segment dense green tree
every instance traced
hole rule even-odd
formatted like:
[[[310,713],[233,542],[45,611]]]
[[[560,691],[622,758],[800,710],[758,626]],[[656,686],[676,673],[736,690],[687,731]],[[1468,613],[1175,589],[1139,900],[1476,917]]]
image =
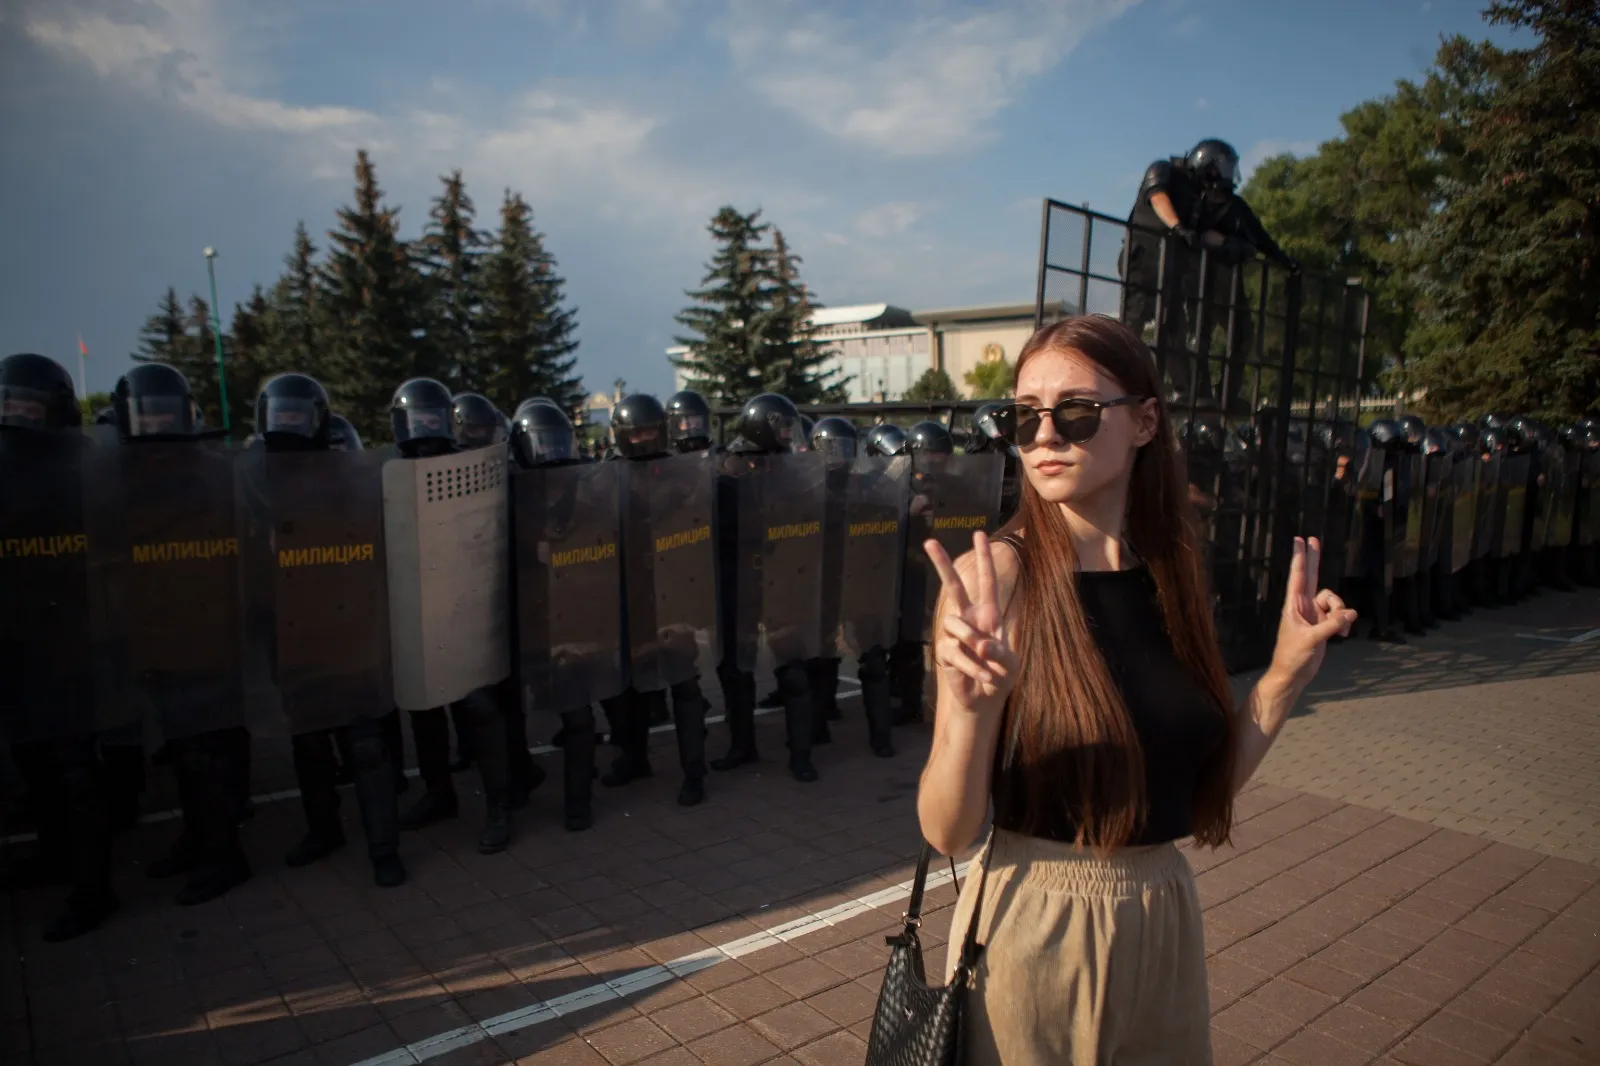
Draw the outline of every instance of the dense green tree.
[[[908,402],[931,402],[955,400],[959,398],[958,390],[947,372],[939,368],[930,367],[920,376],[904,394],[902,399]]]
[[[94,392],[78,399],[84,426],[92,426],[99,412],[112,405],[112,395],[107,392]]]
[[[576,310],[565,306],[564,281],[557,273],[554,257],[545,249],[543,236],[534,228],[532,211],[520,195],[507,189],[502,205],[500,226],[481,268],[480,287],[481,304],[474,329],[478,389],[509,414],[524,399],[542,395],[558,402],[577,420],[584,398],[581,380],[576,373]]]
[[[1418,230],[1417,255],[1421,268],[1420,326],[1409,336],[1405,383],[1427,389],[1429,406],[1442,417],[1478,413],[1493,406],[1524,410],[1552,419],[1568,419],[1600,404],[1600,5],[1593,0],[1502,0],[1488,7],[1489,21],[1532,33],[1529,48],[1509,49],[1458,39],[1444,43],[1437,65],[1476,90],[1463,101],[1461,125],[1467,168],[1447,185],[1445,202]]]
[[[1010,396],[1014,383],[1014,369],[1011,363],[1003,359],[981,362],[964,375],[964,381],[969,386],[972,398],[991,399]]]
[[[297,222],[292,251],[284,259],[285,271],[273,286],[268,300],[267,337],[261,359],[263,372],[274,373],[297,371],[325,378],[333,367],[322,345],[321,279],[316,259],[317,250],[303,222]]]
[[[475,329],[480,310],[479,278],[485,236],[474,227],[475,207],[467,193],[460,169],[440,178],[443,188],[430,208],[430,220],[416,249],[426,272],[430,297],[429,343],[440,355],[444,382],[457,390],[482,390],[486,375],[477,360]]]
[[[388,432],[387,410],[394,388],[412,376],[437,376],[439,371],[426,340],[427,309],[424,284],[409,248],[398,236],[398,210],[385,205],[371,160],[363,149],[356,158],[355,204],[338,210],[338,227],[329,233],[329,253],[321,268],[320,309],[324,326],[316,372],[325,382],[337,407],[369,439],[382,439]]]
[[[236,438],[242,438],[254,431],[254,401],[262,383],[278,371],[274,367],[276,353],[272,349],[272,308],[260,285],[256,285],[248,302],[236,305],[224,342],[232,434]]]
[[[182,350],[186,340],[186,321],[183,307],[174,287],[169,286],[163,295],[157,312],[147,318],[140,332],[138,350],[129,356],[135,362],[158,362],[171,363]]]
[[[818,340],[812,320],[813,308],[807,287],[799,277],[800,257],[791,250],[781,230],[774,227],[770,260],[770,309],[758,319],[763,333],[764,353],[763,390],[777,392],[800,404],[848,401],[847,381],[841,378],[838,369],[824,365],[835,353]]]
[[[759,221],[760,210],[745,215],[730,205],[720,208],[707,227],[718,247],[706,268],[700,288],[685,293],[694,303],[678,313],[675,320],[689,332],[675,339],[689,351],[671,362],[686,373],[688,387],[704,394],[714,404],[736,405],[766,389],[765,341],[760,329],[762,318],[771,311],[772,298],[771,274],[762,242],[770,226]]]

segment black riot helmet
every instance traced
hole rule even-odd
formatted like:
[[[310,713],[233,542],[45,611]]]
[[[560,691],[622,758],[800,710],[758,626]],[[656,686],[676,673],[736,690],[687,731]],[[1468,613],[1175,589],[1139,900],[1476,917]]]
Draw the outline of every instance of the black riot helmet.
[[[894,423],[882,423],[872,427],[867,431],[864,442],[866,454],[874,456],[897,456],[905,453],[907,449],[907,439],[904,432]]]
[[[345,417],[336,413],[330,413],[328,418],[327,433],[328,449],[336,451],[359,452],[364,450],[364,445],[359,433],[353,424]]]
[[[964,449],[969,454],[976,454],[1001,451],[1006,450],[1007,446],[994,420],[994,413],[1006,405],[999,402],[990,402],[979,407],[973,414],[971,428],[968,433]]]
[[[99,426],[114,426],[117,424],[115,410],[113,406],[108,405],[99,409],[95,414],[94,421],[94,425]]]
[[[711,416],[708,404],[700,394],[691,390],[682,390],[673,394],[665,404],[668,421],[668,437],[673,450],[682,453],[705,450],[711,446]]]
[[[800,416],[794,404],[786,397],[773,393],[762,393],[744,403],[738,422],[737,434],[749,449],[761,453],[779,453],[791,451],[800,429]]]
[[[858,450],[859,434],[853,423],[842,417],[830,416],[817,421],[810,434],[810,441],[812,449],[822,453],[828,460],[844,462],[855,459]]]
[[[1392,419],[1385,418],[1376,420],[1367,428],[1374,446],[1389,451],[1398,450],[1404,446],[1406,440],[1404,430],[1398,422]]]
[[[1479,430],[1472,422],[1462,420],[1452,424],[1448,430],[1466,452],[1472,452],[1476,450],[1478,442]]]
[[[328,395],[321,383],[309,375],[301,373],[284,373],[272,377],[262,385],[255,402],[255,431],[264,441],[269,450],[300,448],[323,448],[327,446],[330,408]]]
[[[504,415],[490,400],[476,392],[462,392],[453,396],[452,413],[452,428],[457,447],[464,451],[489,446],[507,441],[508,432]]]
[[[792,443],[793,451],[805,451],[810,449],[811,438],[816,422],[809,416],[802,413],[800,417],[801,433],[797,435]]]
[[[954,453],[954,441],[949,431],[940,421],[926,420],[914,424],[907,434],[909,450],[914,454],[949,455]]]
[[[1490,427],[1485,429],[1479,434],[1478,443],[1481,454],[1487,456],[1504,452],[1507,445],[1504,429]]]
[[[391,425],[395,440],[404,455],[411,458],[444,454],[456,449],[453,428],[453,397],[445,385],[432,378],[412,378],[397,388],[391,401]]]
[[[1428,427],[1424,432],[1423,449],[1425,454],[1432,455],[1447,454],[1452,451],[1453,439],[1445,430],[1439,427]]]
[[[17,353],[0,360],[0,429],[16,429],[40,432],[57,432],[80,427],[82,416],[70,374],[56,361],[46,356],[33,353]]]
[[[1207,195],[1214,199],[1222,199],[1232,194],[1237,185],[1240,163],[1238,152],[1229,144],[1219,139],[1209,138],[1199,142],[1187,155],[1185,162]]]
[[[1498,430],[1503,429],[1512,421],[1514,416],[1500,412],[1491,412],[1484,415],[1480,421],[1481,428]]]
[[[648,394],[639,393],[624,397],[613,410],[611,421],[612,433],[618,453],[626,458],[635,459],[651,458],[668,454],[667,414],[659,400]]]
[[[1222,451],[1224,433],[1220,424],[1210,418],[1203,417],[1184,421],[1179,433],[1180,442],[1186,453],[1193,455],[1216,455]]]
[[[1515,453],[1522,453],[1531,449],[1536,443],[1532,425],[1527,419],[1520,417],[1513,417],[1501,429],[1508,450]]]
[[[113,391],[113,402],[119,434],[125,440],[154,440],[192,437],[196,431],[195,410],[187,380],[175,367],[161,363],[145,363],[132,368],[117,381]]]
[[[1420,450],[1424,442],[1427,427],[1425,421],[1419,416],[1412,414],[1401,416],[1400,425],[1407,446],[1413,450]]]
[[[525,468],[572,463],[578,461],[574,428],[565,411],[553,402],[544,398],[533,398],[521,403],[512,417],[512,450],[519,464]]]
[[[1562,445],[1567,451],[1581,451],[1586,448],[1588,436],[1587,429],[1580,421],[1560,427],[1558,435]]]

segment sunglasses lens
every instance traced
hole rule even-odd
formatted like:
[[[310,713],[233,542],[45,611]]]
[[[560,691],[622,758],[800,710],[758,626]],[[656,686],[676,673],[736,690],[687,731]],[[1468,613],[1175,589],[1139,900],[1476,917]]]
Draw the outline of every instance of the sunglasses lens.
[[[1097,408],[1067,401],[1058,405],[1052,412],[1052,419],[1056,432],[1066,441],[1073,444],[1084,444],[1095,436],[1100,424],[1100,412]]]
[[[1008,444],[1019,447],[1030,445],[1035,438],[1040,422],[1040,417],[1036,411],[1021,405],[1009,405],[993,413],[993,421],[1001,436]]]

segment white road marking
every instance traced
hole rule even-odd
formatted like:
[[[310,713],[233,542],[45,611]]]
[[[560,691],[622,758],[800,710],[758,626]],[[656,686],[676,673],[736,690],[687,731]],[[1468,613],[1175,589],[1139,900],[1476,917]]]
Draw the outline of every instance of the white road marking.
[[[301,796],[298,788],[251,796],[251,804],[260,805],[297,799]],[[179,819],[182,812],[176,808],[142,815],[137,824],[154,824]],[[839,698],[849,698],[860,694],[859,681],[842,675],[838,694]],[[37,841],[37,832],[25,832],[8,836],[0,840],[5,846]],[[550,745],[542,745],[529,748],[530,755],[541,756],[556,753],[563,749]],[[652,727],[651,734],[671,732],[676,727],[670,723]],[[721,714],[706,717],[706,725],[718,724],[726,720]],[[758,708],[756,712],[757,717],[779,712],[782,708]],[[406,777],[415,778],[420,772],[413,768],[405,771]],[[853,684],[855,688],[847,688],[846,684]]]
[[[1570,638],[1556,637],[1547,635],[1526,633],[1517,633],[1518,638],[1530,639],[1565,644],[1582,644],[1596,637],[1600,637],[1600,627]]]
[[[906,882],[793,920],[770,929],[691,954],[660,965],[642,968],[608,981],[600,982],[574,992],[423,1039],[385,1053],[359,1061],[352,1066],[411,1066],[492,1037],[538,1025],[596,1005],[616,1000],[703,970],[729,959],[737,959],[782,943],[787,943],[909,896],[913,882]],[[950,882],[953,876],[947,868],[930,872],[926,882],[928,889]],[[957,866],[957,875],[964,875],[969,863]]]

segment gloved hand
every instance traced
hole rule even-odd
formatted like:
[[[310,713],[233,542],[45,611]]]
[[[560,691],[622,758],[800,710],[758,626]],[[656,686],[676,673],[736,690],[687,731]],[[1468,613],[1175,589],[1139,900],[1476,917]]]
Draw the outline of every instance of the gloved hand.
[[[1200,245],[1200,237],[1193,229],[1181,224],[1171,228],[1170,233],[1191,250],[1198,250]]]

